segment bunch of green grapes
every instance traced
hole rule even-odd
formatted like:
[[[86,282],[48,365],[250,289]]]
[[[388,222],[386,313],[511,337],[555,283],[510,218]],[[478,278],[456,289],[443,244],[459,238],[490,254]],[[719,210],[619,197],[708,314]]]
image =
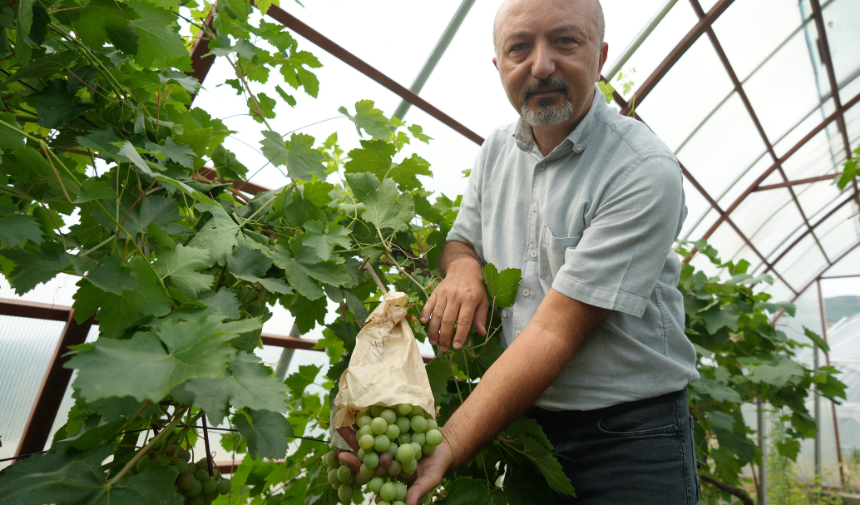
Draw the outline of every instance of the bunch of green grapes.
[[[443,438],[436,421],[420,407],[407,404],[402,404],[395,407],[373,406],[369,411],[358,414],[356,423],[359,428],[356,436],[360,449],[357,455],[362,462],[359,472],[353,475],[348,467],[343,466],[335,459],[333,451],[324,457],[324,463],[329,469],[329,481],[338,491],[338,496],[343,504],[360,499],[361,493],[355,492],[363,485],[382,500],[377,505],[405,505],[407,485],[397,479],[411,477],[417,469],[418,462],[423,456],[433,454]]]
[[[232,485],[230,479],[222,478],[220,472],[217,467],[213,467],[213,475],[210,476],[208,469],[208,462],[206,458],[201,459],[195,463],[189,463],[191,453],[177,445],[170,445],[163,454],[157,455],[154,460],[146,454],[137,461],[136,468],[138,473],[143,471],[153,464],[169,466],[169,469],[176,471],[178,475],[175,482],[178,491],[185,499],[186,505],[210,505],[219,495],[226,495],[230,492]]]

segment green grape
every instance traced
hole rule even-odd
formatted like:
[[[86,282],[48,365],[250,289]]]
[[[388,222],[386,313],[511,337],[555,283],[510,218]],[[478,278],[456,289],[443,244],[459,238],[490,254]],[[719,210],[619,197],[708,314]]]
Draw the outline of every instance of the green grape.
[[[393,410],[389,409],[385,409],[380,415],[379,417],[383,418],[386,422],[388,424],[393,424],[396,420],[397,415],[396,414]]]
[[[357,488],[353,492],[352,499],[353,503],[358,504],[362,502],[364,498],[364,496],[361,491],[361,490]]]
[[[416,416],[411,418],[410,424],[413,432],[418,433],[423,433],[426,429],[427,423],[425,417]]]
[[[385,435],[391,440],[396,439],[400,435],[401,431],[397,424],[389,424],[386,431]]]
[[[364,463],[369,469],[374,470],[379,464],[379,458],[378,454],[374,453],[370,453],[365,456]]]
[[[177,459],[172,465],[176,468],[179,473],[179,474],[183,474],[187,472],[188,470],[188,463],[185,461],[181,459]]]
[[[374,439],[373,435],[368,434],[362,435],[359,439],[359,446],[363,449],[367,450],[374,446],[375,439]]]
[[[378,417],[385,408],[386,407],[382,406],[374,405],[375,406],[371,406],[370,411],[372,416],[374,417]]]
[[[337,477],[340,482],[345,483],[353,478],[350,470],[347,466],[343,466],[337,470]]]
[[[420,460],[423,455],[422,452],[422,446],[414,442],[410,444],[413,448],[416,460]]]
[[[328,482],[334,486],[339,486],[340,482],[338,478],[338,470],[334,469],[329,471],[328,476]]]
[[[418,416],[422,416],[422,418],[424,414],[424,410],[420,407],[415,405],[412,405],[412,407],[411,411],[409,415],[411,417]]]
[[[392,455],[392,456],[396,456],[397,449],[399,448],[399,445],[393,441],[392,441],[389,446],[386,452]]]
[[[356,438],[359,438],[364,435],[372,435],[373,433],[371,428],[369,424],[365,426],[360,428],[356,434]]]
[[[394,499],[396,495],[396,486],[392,483],[388,482],[384,484],[380,489],[379,494],[384,501],[390,501]]]
[[[188,501],[188,505],[203,505],[205,502],[205,498],[202,494],[194,497],[190,497]]]
[[[373,444],[374,449],[378,452],[386,452],[390,444],[390,440],[385,434],[381,434],[376,436],[374,440],[374,446]]]
[[[420,446],[421,446],[425,445],[426,437],[424,433],[416,433],[412,435],[412,443],[416,443]]]
[[[203,494],[211,494],[216,492],[218,482],[214,478],[210,478],[203,482]]]
[[[386,432],[388,424],[386,420],[380,417],[375,417],[372,421],[370,426],[373,433],[378,435]]]
[[[182,459],[187,462],[190,460],[191,456],[191,452],[185,449],[181,449],[179,453],[179,458]]]
[[[432,419],[428,419],[430,420],[427,420],[427,430],[438,429],[438,422]]]
[[[221,473],[217,466],[213,465],[213,474],[216,479],[220,479],[221,475]]]
[[[356,423],[359,427],[360,428],[370,424],[372,420],[372,416],[367,413],[368,412],[364,412],[359,414],[356,420]]]
[[[402,465],[402,472],[407,472],[410,476],[416,470],[418,465],[418,461],[414,459],[408,462],[407,462]]]
[[[407,432],[411,429],[411,425],[410,421],[408,417],[398,417],[395,424],[397,425],[401,433],[402,434]]]
[[[218,495],[217,493],[214,493],[210,494],[201,495],[206,497],[205,498],[204,505],[208,505],[212,503],[216,499],[217,499]]]
[[[365,450],[360,448],[358,452],[357,451],[357,456],[359,459],[359,460],[363,462],[366,454],[366,452]]]
[[[178,444],[173,444],[166,449],[165,452],[166,455],[171,458],[176,458],[181,448]]]
[[[202,482],[209,478],[209,474],[207,470],[201,468],[197,470],[194,474],[194,475],[197,480]]]
[[[403,444],[408,444],[412,442],[412,435],[408,433],[402,433],[399,438],[402,445]]]
[[[153,463],[154,465],[165,466],[169,466],[170,464],[169,460],[165,457],[158,457],[160,458],[154,460]]]
[[[384,482],[381,477],[373,477],[368,484],[368,489],[374,493],[378,493]]]
[[[395,476],[400,474],[402,470],[402,465],[400,462],[395,460],[388,469],[388,473]]]
[[[226,495],[230,492],[232,487],[232,483],[230,479],[225,478],[218,482],[217,489],[217,493],[221,495]]]
[[[142,472],[151,466],[151,458],[147,455],[143,455],[137,462],[135,467],[138,473]]]
[[[433,454],[435,451],[437,447],[429,444],[425,444],[422,448],[422,454],[427,455]]]
[[[436,429],[430,429],[426,434],[426,443],[433,446],[437,446],[442,443],[443,437],[440,431]]]
[[[177,467],[172,465],[168,467],[168,469],[179,474],[179,471]]]
[[[407,493],[407,488],[406,484],[398,481],[395,485],[396,490],[396,494],[394,499],[397,501],[405,501]]]
[[[406,505],[405,502],[399,500],[395,500],[391,505]]]
[[[196,472],[197,468],[197,466],[193,463],[188,463],[188,467],[187,470],[188,472],[193,474]]]
[[[367,484],[372,476],[372,471],[370,476],[366,476],[360,471],[359,473],[354,476],[354,481],[358,486],[362,486],[366,484]]]
[[[324,465],[327,467],[331,467],[335,462],[335,453],[336,452],[332,451],[324,455],[322,460],[323,460]]]
[[[202,458],[195,463],[198,469],[202,468],[207,469],[207,473],[208,471],[208,462],[207,458]]]
[[[184,490],[187,490],[191,488],[194,482],[196,482],[193,474],[189,473],[185,473],[180,475],[176,482],[179,487]]]
[[[187,497],[194,497],[198,495],[202,492],[202,484],[199,480],[195,480],[191,487],[185,491]]]
[[[410,444],[404,444],[399,447],[397,452],[396,459],[402,463],[414,460],[415,454],[414,447]]]
[[[402,416],[407,416],[411,413],[412,407],[410,404],[399,404],[396,408],[399,415]]]
[[[347,502],[351,500],[353,494],[353,490],[350,484],[342,484],[338,490],[338,495],[339,499],[343,502]]]
[[[375,504],[377,505],[392,505],[391,503],[385,500],[380,500],[380,501]]]
[[[360,467],[358,476],[360,476],[368,478],[373,477],[374,473],[374,469],[368,467],[366,463],[362,463]]]

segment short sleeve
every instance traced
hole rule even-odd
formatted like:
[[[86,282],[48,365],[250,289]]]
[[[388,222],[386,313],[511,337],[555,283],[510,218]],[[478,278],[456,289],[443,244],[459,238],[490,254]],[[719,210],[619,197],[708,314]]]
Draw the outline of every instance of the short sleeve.
[[[481,193],[481,182],[487,155],[489,138],[479,152],[473,165],[455,222],[447,236],[447,241],[454,241],[466,243],[472,247],[484,262],[484,257],[482,244]]]
[[[593,218],[576,246],[566,250],[564,263],[553,280],[552,288],[569,297],[588,304],[641,317],[675,240],[680,232],[686,214],[681,171],[676,159],[660,155],[648,158],[618,175],[602,194]]]

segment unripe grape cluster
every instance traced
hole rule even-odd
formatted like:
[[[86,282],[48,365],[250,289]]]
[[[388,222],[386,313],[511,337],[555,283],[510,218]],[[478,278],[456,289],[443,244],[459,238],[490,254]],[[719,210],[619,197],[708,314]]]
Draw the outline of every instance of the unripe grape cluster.
[[[349,468],[340,463],[333,452],[326,454],[323,461],[329,472],[328,479],[332,486],[338,490],[338,497],[342,503],[360,502],[363,498],[359,487],[363,486],[380,498],[378,505],[405,505],[407,485],[397,479],[411,477],[417,469],[418,462],[423,456],[433,454],[443,438],[436,421],[420,407],[402,403],[394,407],[374,406],[368,411],[358,414],[356,421],[358,428],[356,438],[360,448],[357,454],[362,463],[359,472],[353,475]]]
[[[139,474],[153,464],[167,466],[178,474],[175,483],[178,493],[185,498],[184,503],[188,505],[210,505],[219,495],[226,495],[230,492],[232,485],[230,479],[222,478],[220,472],[217,467],[213,467],[213,476],[209,475],[207,458],[203,458],[195,463],[190,463],[191,453],[177,445],[172,445],[153,461],[148,454],[139,459],[135,468]]]

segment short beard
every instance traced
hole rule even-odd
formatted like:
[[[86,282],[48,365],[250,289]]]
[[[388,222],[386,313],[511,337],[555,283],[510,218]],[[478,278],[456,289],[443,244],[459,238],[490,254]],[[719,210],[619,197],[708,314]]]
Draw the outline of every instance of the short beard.
[[[569,98],[569,84],[562,80],[547,78],[526,86],[523,91],[523,98],[520,111],[524,121],[533,126],[543,126],[560,124],[568,121],[573,114],[573,108]],[[540,98],[537,102],[539,108],[539,112],[532,111],[528,104],[528,100],[531,94],[542,88],[552,88],[561,88],[563,96],[559,98],[555,97]]]

